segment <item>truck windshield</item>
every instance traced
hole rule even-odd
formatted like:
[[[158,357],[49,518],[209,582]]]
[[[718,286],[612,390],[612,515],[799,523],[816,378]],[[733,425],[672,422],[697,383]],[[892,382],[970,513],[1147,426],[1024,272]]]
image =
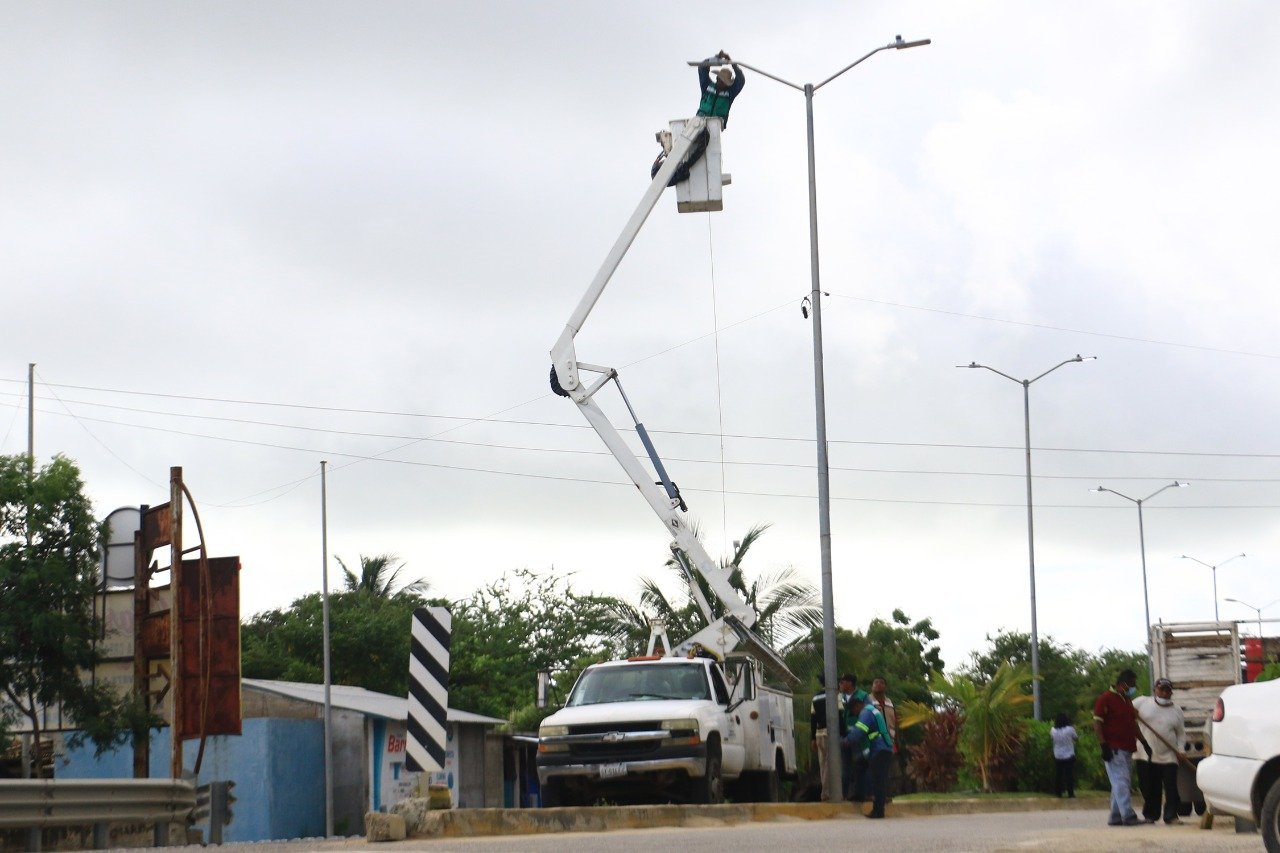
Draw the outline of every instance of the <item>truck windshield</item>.
[[[644,664],[632,666],[614,666],[600,667],[586,671],[575,686],[567,704],[571,706],[616,702],[662,699],[711,699],[704,667],[700,665],[678,664]]]

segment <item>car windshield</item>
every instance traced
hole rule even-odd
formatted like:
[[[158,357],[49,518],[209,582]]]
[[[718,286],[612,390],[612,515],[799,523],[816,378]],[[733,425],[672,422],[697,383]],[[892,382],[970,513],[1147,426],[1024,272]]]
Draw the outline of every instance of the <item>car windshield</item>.
[[[587,670],[576,684],[568,702],[569,706],[588,705],[601,703],[663,699],[710,699],[710,693],[703,666],[684,664],[644,664],[632,666],[608,666]]]

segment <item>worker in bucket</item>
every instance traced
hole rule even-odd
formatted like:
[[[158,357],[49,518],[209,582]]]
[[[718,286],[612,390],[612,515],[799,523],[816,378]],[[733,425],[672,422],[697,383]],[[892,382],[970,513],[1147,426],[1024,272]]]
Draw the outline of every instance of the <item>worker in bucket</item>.
[[[733,102],[745,85],[745,77],[738,65],[731,63],[731,57],[722,49],[717,54],[702,61],[698,66],[698,73],[701,97],[696,115],[703,117],[717,117],[721,119],[723,128],[727,128],[728,115]],[[708,144],[709,132],[704,129],[694,141],[685,158],[669,181],[669,187],[688,179],[690,167],[702,157]],[[658,156],[651,169],[651,178],[657,174],[670,150],[670,131],[660,131],[657,136],[664,149]],[[711,64],[718,60],[730,63],[732,68],[720,65],[713,80],[710,71]]]

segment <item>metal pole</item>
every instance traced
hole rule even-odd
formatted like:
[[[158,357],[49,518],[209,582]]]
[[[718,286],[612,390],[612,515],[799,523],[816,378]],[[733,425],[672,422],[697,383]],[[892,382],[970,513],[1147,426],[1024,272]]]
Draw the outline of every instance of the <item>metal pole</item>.
[[[838,733],[839,729],[836,696],[837,677],[833,593],[828,452],[827,440],[819,262],[813,100],[814,86],[807,83],[804,88],[806,103],[810,230],[811,277],[812,288],[810,296],[813,328],[815,403],[823,626],[823,663],[827,741],[827,778],[825,782],[829,799],[842,800],[844,795],[840,790],[841,771]]]
[[[1216,571],[1217,565],[1211,567],[1212,571],[1213,579],[1214,603],[1215,607],[1215,622],[1220,621],[1219,614],[1219,603],[1217,586],[1216,581]]]
[[[1031,657],[1033,704],[1033,715],[1036,722],[1042,719],[1041,687],[1038,648],[1038,631],[1035,563],[1031,447],[1029,397],[1030,380],[1022,380],[1024,395],[1024,413],[1027,517],[1029,562],[1029,576],[1031,623]]]
[[[32,471],[34,471],[34,375],[35,363],[29,363],[28,382],[28,461]]]
[[[331,675],[330,613],[329,604],[327,529],[327,461],[321,461],[322,547],[322,631],[324,695],[324,773],[325,795],[325,837],[332,837],[334,833],[333,802]]]
[[[1140,544],[1144,598],[1144,605],[1146,644],[1148,656],[1149,688],[1154,686],[1154,668],[1150,635],[1151,620],[1150,616],[1146,561],[1145,556],[1145,538],[1142,506],[1143,508],[1143,500],[1137,500],[1139,522]]]
[[[170,470],[171,555],[170,578],[170,689],[172,716],[171,725],[171,777],[176,780],[183,779],[183,728],[184,698],[182,617],[183,613],[182,570],[183,545],[182,526],[183,476],[181,466],[173,466]]]

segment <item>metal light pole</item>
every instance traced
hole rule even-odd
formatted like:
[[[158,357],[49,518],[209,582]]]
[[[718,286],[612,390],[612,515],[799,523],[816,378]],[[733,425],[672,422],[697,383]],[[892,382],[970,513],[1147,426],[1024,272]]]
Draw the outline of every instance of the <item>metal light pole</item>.
[[[931,44],[931,38],[906,42],[898,35],[894,42],[874,49],[817,84],[798,85],[744,62],[711,62],[712,65],[738,65],[803,93],[806,101],[806,117],[810,235],[811,293],[806,301],[811,310],[801,309],[812,319],[813,337],[820,548],[822,579],[823,634],[823,664],[827,732],[838,732],[838,711],[836,703],[836,661],[832,569],[829,478],[827,447],[820,289],[813,102],[815,92],[880,51],[891,49],[899,50]],[[838,737],[828,737],[826,789],[830,793],[840,791],[841,772]]]
[[[1145,624],[1144,629],[1148,654],[1149,684],[1154,684],[1154,668],[1151,656],[1150,628],[1151,624],[1145,552],[1145,538],[1142,507],[1144,503],[1167,489],[1188,487],[1189,483],[1176,481],[1164,486],[1142,499],[1137,499],[1101,485],[1089,491],[1098,492],[1109,492],[1137,504],[1138,512],[1144,603]]]
[[[1233,556],[1216,564],[1212,565],[1194,557],[1186,555],[1181,555],[1181,559],[1189,559],[1202,565],[1208,567],[1212,570],[1213,582],[1214,606],[1215,622],[1219,621],[1218,592],[1216,581],[1216,571],[1218,567],[1238,558],[1242,558],[1247,556],[1244,552]]]
[[[1240,604],[1250,609],[1255,610],[1258,624],[1258,634],[1261,641],[1263,636],[1262,623],[1262,611],[1280,602],[1280,598],[1262,607],[1257,607],[1235,598],[1225,598],[1224,601]]]
[[[1035,570],[1035,560],[1030,425],[1029,394],[1030,385],[1067,364],[1095,360],[1095,356],[1085,357],[1078,354],[1073,358],[1067,359],[1033,378],[1020,380],[989,366],[972,362],[967,365],[957,365],[958,368],[986,369],[1022,386],[1024,393],[1024,415],[1027,529],[1029,560],[1031,631],[1030,637],[1033,696],[1033,717],[1038,721],[1042,719],[1041,687],[1040,678]]]
[[[321,482],[322,560],[322,643],[324,692],[323,709],[323,735],[325,806],[325,837],[332,837],[334,833],[333,763],[332,757],[331,651],[327,535],[327,461],[320,461]]]

